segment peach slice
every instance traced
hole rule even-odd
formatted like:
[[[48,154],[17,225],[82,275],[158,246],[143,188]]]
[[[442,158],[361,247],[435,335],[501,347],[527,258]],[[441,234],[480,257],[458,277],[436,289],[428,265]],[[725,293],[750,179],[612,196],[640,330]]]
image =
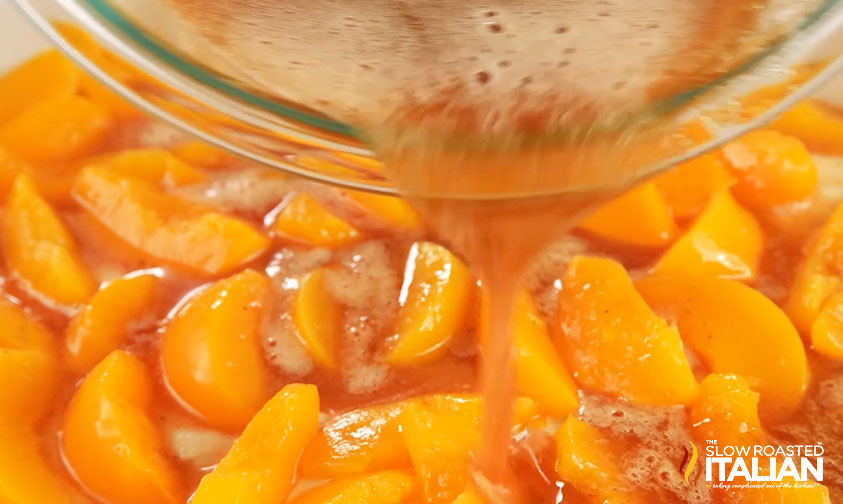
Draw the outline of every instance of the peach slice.
[[[481,431],[458,410],[432,408],[422,400],[410,402],[400,416],[402,432],[417,478],[422,486],[422,492],[427,502],[451,501],[461,493],[470,480],[471,451],[479,446],[481,441]]]
[[[514,323],[516,371],[516,380],[521,394],[536,400],[543,411],[557,418],[565,418],[579,406],[578,389],[562,361],[549,335],[547,325],[539,314],[528,292],[521,290],[516,300]]]
[[[837,361],[843,361],[843,290],[830,297],[823,307],[812,326],[810,335],[813,348],[819,353]]]
[[[610,439],[606,438],[599,430],[570,415],[554,435],[557,446],[557,454],[556,470],[561,479],[572,486],[578,491],[593,498],[597,502],[636,504],[644,504],[645,500],[634,494],[622,478],[622,471],[617,462],[621,456]]]
[[[422,401],[426,409],[436,412],[440,410],[457,411],[465,424],[479,428],[482,411],[482,398],[476,395],[441,394],[352,410],[332,418],[311,441],[303,452],[299,466],[302,475],[308,478],[330,478],[354,475],[370,471],[410,467],[411,461],[403,435],[400,417],[412,401]],[[529,398],[517,398],[514,424],[521,425],[537,415],[538,404]]]
[[[44,166],[34,167],[1,148],[0,149],[0,202],[5,201],[16,177],[21,174],[26,174],[33,180],[40,194],[47,200],[54,203],[65,204],[71,203],[70,193],[76,172],[75,167],[53,166]]]
[[[128,83],[133,77],[126,64],[107,52],[85,31],[73,24],[59,21],[53,23],[54,27],[67,41],[109,75],[122,83]],[[131,119],[143,117],[143,112],[90,75],[83,73],[80,79],[79,88],[80,92],[111,113],[114,117],[122,119]]]
[[[134,276],[116,279],[102,286],[100,290],[94,294],[86,306],[70,322],[66,331],[64,361],[74,373],[85,373],[112,351],[118,348],[126,336],[127,326],[145,312],[155,294],[157,279],[153,274],[141,274]]]
[[[669,276],[664,275],[645,278],[636,284],[638,291],[654,310],[676,324],[683,339],[714,373],[735,373],[745,378],[754,389],[760,393],[764,412],[777,416],[787,415],[798,407],[804,397],[809,381],[809,373],[806,354],[801,338],[793,325],[781,309],[761,293],[737,281],[709,277]]]
[[[812,151],[830,155],[843,155],[843,116],[810,101],[803,101],[782,114],[770,127],[785,134],[799,138]]]
[[[796,138],[783,135],[773,130],[759,130],[747,134],[723,147],[721,152],[737,181],[731,190],[742,203],[753,206],[772,206],[804,199],[813,194],[817,184],[817,169],[809,153],[802,142]]]
[[[399,416],[406,406],[406,401],[367,407],[352,410],[334,417],[317,433],[304,450],[299,465],[300,473],[307,478],[330,478],[354,475],[366,472],[391,468],[401,468],[410,466],[409,457],[400,430]]]
[[[0,147],[30,162],[62,162],[71,161],[90,155],[102,146],[112,125],[112,120],[108,113],[86,98],[79,96],[73,96],[42,101],[33,105],[0,127]]]
[[[242,429],[271,394],[269,388],[269,373],[262,354],[259,339],[264,309],[270,294],[269,280],[263,275],[252,270],[246,270],[238,274],[218,281],[205,288],[180,307],[164,330],[160,358],[165,381],[171,391],[181,402],[211,425],[232,432]]]
[[[840,204],[810,243],[796,273],[787,302],[785,304],[785,310],[796,327],[804,336],[810,334],[811,328],[828,299],[843,288],[843,230],[843,204]]]
[[[173,186],[177,186],[205,181],[207,177],[200,171],[194,168],[166,150],[149,148],[150,149],[128,149],[115,154],[105,156],[97,162],[109,169],[121,174],[136,177],[150,182]]]
[[[270,229],[281,237],[313,246],[332,248],[340,248],[357,242],[362,239],[361,233],[344,220],[331,213],[318,201],[308,194],[301,193],[292,197],[277,215]]]
[[[0,389],[0,400],[7,412],[5,419],[27,425],[45,413],[50,406],[49,398],[57,377],[53,337],[48,330],[29,316],[23,309],[0,298],[0,348],[0,383],[5,384]]]
[[[74,490],[71,484],[50,467],[43,458],[41,440],[30,426],[12,425],[0,420],[0,457],[0,502],[7,504],[31,504],[38,503],[61,504],[75,504],[87,501]],[[0,370],[4,364],[0,362]],[[10,384],[4,380],[4,384]]]
[[[325,268],[320,268],[309,273],[301,281],[293,303],[292,316],[300,338],[317,363],[330,370],[336,370],[338,365],[337,344],[337,339],[341,330],[342,310],[336,301],[332,298],[325,285]]]
[[[428,242],[419,242],[413,245],[408,256],[404,284],[400,300],[401,304],[395,329],[395,340],[386,358],[388,363],[396,365],[414,364],[431,360],[444,350],[448,342],[465,324],[475,286],[474,279],[466,266],[455,256],[442,246]]]
[[[405,473],[393,470],[385,471],[336,479],[325,484],[307,491],[288,502],[292,504],[360,503],[373,504],[399,504],[405,502],[414,492],[416,485],[415,480]]]
[[[70,304],[86,302],[96,289],[95,281],[79,256],[75,241],[55,212],[40,196],[32,180],[27,175],[20,175],[15,179],[2,220],[2,248],[10,269],[34,290],[59,303]]]
[[[705,206],[712,194],[726,189],[732,185],[735,180],[718,156],[711,154],[705,154],[689,161],[678,165],[673,169],[655,178],[654,182],[674,216],[678,219],[684,219],[696,216]]]
[[[276,504],[284,502],[292,486],[296,471],[296,464],[305,446],[318,429],[319,399],[316,387],[312,385],[292,384],[284,387],[259,410],[229,451],[212,472],[203,477],[190,504],[213,504],[226,503],[249,504]]]
[[[16,177],[29,168],[27,164],[14,157],[0,147],[0,202],[5,201]]]
[[[418,230],[422,227],[418,214],[405,200],[397,197],[382,195],[361,191],[345,190],[344,194],[355,203],[381,220],[386,224],[395,228],[403,230]]]
[[[48,50],[0,76],[0,124],[4,123],[37,103],[48,100],[70,98],[75,92],[78,87],[81,72],[75,65],[56,50]]]
[[[451,504],[484,504],[484,501],[475,488],[470,484],[467,489],[456,498]]]
[[[578,227],[600,238],[633,246],[657,248],[667,246],[677,237],[678,229],[670,209],[654,182],[647,182],[631,189],[621,196],[600,207],[580,222]]]
[[[711,197],[702,213],[689,230],[671,246],[654,268],[654,272],[668,274],[694,274],[750,280],[756,276],[761,253],[763,248],[763,233],[755,217],[737,204],[727,191],[720,191]]]
[[[710,374],[700,384],[700,395],[689,410],[688,416],[694,438],[700,443],[705,443],[712,439],[722,446],[751,446],[755,444],[764,444],[767,436],[762,429],[758,414],[759,394],[751,390],[748,381],[736,374]]]
[[[53,355],[32,349],[24,349],[5,346],[5,342],[0,342],[0,377],[5,385],[0,393],[0,400],[7,410],[6,415],[18,422],[26,425],[39,418],[49,409],[49,401],[57,377],[56,368],[56,360]],[[6,318],[0,312],[0,320]]]
[[[557,317],[554,326],[556,343],[569,369],[580,383],[586,387],[642,404],[689,404],[697,395],[698,385],[686,357],[678,331],[653,312],[636,291],[623,266],[610,259],[579,256],[573,259],[564,278],[562,291],[559,295]]]
[[[219,148],[200,141],[191,140],[177,145],[171,149],[173,154],[186,163],[208,169],[218,168],[226,166],[236,159],[234,156]]]
[[[103,167],[89,166],[79,173],[73,187],[73,198],[108,229],[132,246],[153,257],[204,275],[218,275],[234,270],[261,255],[269,245],[269,240],[245,222],[216,212],[209,208],[190,203],[162,192],[154,184],[132,177],[122,176]]]
[[[42,456],[41,440],[35,433],[33,426],[53,405],[51,401],[58,377],[52,337],[48,330],[31,318],[22,308],[0,299],[0,384],[0,402],[5,410],[0,419],[0,502],[11,504],[49,503],[66,504],[77,502],[78,497],[69,484],[48,466]]]
[[[469,397],[457,401],[455,396],[428,396],[408,401],[398,418],[401,428],[401,433],[426,502],[451,501],[464,491],[470,479],[469,471],[472,451],[480,447],[481,437],[480,425],[482,410],[482,400]],[[514,424],[520,424],[535,415],[537,404],[522,398],[515,405]]]
[[[61,442],[64,458],[70,470],[83,486],[102,499],[118,504],[139,504],[153,502],[174,504],[184,502],[184,491],[180,488],[179,475],[164,452],[162,438],[150,418],[152,403],[152,382],[144,366],[138,358],[122,351],[115,351],[102,360],[88,375],[77,390],[68,408],[63,427]]]
[[[92,76],[84,74],[80,81],[80,91],[93,102],[106,111],[113,117],[122,120],[143,118],[146,114],[133,104],[123,98]],[[116,69],[116,65],[112,63],[111,58],[103,57],[98,61],[98,65],[109,73],[113,77],[118,77],[120,73],[126,73],[121,69]]]

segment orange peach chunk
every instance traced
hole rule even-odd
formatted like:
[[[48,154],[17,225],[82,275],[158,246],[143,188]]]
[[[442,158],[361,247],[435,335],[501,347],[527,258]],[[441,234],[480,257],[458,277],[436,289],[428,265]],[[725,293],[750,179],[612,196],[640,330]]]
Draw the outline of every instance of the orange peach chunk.
[[[395,341],[386,358],[388,363],[398,365],[413,364],[433,359],[443,351],[451,337],[462,329],[467,318],[475,283],[467,267],[455,256],[442,246],[428,242],[420,242],[413,245],[408,256],[400,308],[395,329]]]
[[[264,309],[270,292],[269,280],[263,275],[252,270],[247,270],[211,284],[193,297],[176,312],[164,331],[160,357],[165,380],[172,393],[191,410],[215,427],[235,432],[243,428],[270,395],[269,386],[269,373],[262,354],[259,339]]]
[[[33,105],[0,127],[0,146],[23,159],[34,162],[59,162],[70,161],[90,155],[102,146],[113,123],[109,114],[86,98],[79,96],[73,96],[43,101]]]
[[[577,387],[563,363],[549,335],[547,326],[534,305],[529,293],[521,291],[516,300],[514,319],[514,326],[516,370],[516,379],[520,393],[537,401],[543,411],[557,418],[564,418],[578,407],[579,403]]]
[[[267,402],[253,418],[229,451],[212,472],[203,477],[190,504],[215,504],[226,503],[249,504],[277,504],[285,501],[294,480],[297,462],[306,444],[318,429],[319,401],[317,389],[312,385],[292,384],[286,386]]]
[[[399,229],[408,230],[417,230],[421,228],[421,224],[418,215],[415,211],[407,202],[400,198],[396,197],[376,194],[362,191],[347,190],[343,192],[347,197],[366,211],[371,213],[386,224]]]
[[[62,22],[54,22],[54,27],[65,39],[85,56],[111,77],[124,84],[128,83],[134,77],[122,61],[118,63],[115,57],[101,48],[95,40],[86,32],[74,24]],[[143,117],[143,112],[93,77],[84,72],[80,78],[79,91],[117,118],[128,119]]]
[[[6,412],[3,418],[27,425],[43,414],[50,406],[49,398],[56,379],[55,356],[52,334],[44,327],[29,316],[23,309],[0,298],[0,377],[0,404],[4,405]]]
[[[184,502],[184,492],[180,487],[179,476],[164,452],[161,436],[150,418],[152,403],[152,381],[140,360],[125,352],[115,351],[100,362],[85,378],[68,407],[61,440],[64,458],[70,470],[83,486],[102,499],[115,504],[176,503]]]
[[[62,166],[56,165],[35,167],[0,148],[0,202],[5,200],[16,177],[21,174],[26,174],[33,180],[40,194],[48,201],[63,204],[71,203],[70,193],[77,168],[70,166]]]
[[[655,178],[654,182],[674,216],[679,219],[684,219],[696,216],[705,206],[712,194],[726,189],[734,183],[734,178],[716,155],[706,154],[676,166],[671,170]]]
[[[11,270],[34,290],[59,303],[70,304],[85,302],[96,289],[95,281],[78,254],[76,242],[54,211],[40,196],[32,180],[27,175],[20,175],[15,179],[2,220],[2,247],[7,262]]]
[[[206,207],[190,203],[162,192],[154,185],[137,178],[122,176],[103,167],[91,166],[82,170],[77,177],[73,189],[74,199],[112,232],[134,247],[151,256],[205,275],[216,275],[234,270],[262,254],[269,245],[269,240],[243,221],[223,215]]]
[[[339,415],[330,420],[305,448],[299,463],[299,468],[303,476],[309,478],[328,478],[353,475],[375,470],[391,468],[400,468],[409,466],[409,457],[401,435],[398,417],[405,407],[407,402],[400,402],[355,409]]]
[[[281,209],[271,227],[273,231],[283,238],[304,243],[308,245],[331,248],[338,248],[358,242],[362,239],[361,233],[347,222],[328,211],[321,203],[308,194],[302,193],[296,195]]]
[[[617,462],[621,455],[612,442],[597,429],[570,415],[556,433],[557,454],[556,470],[561,479],[572,486],[578,491],[592,498],[595,502],[625,504],[642,504],[646,501],[634,494],[623,479],[623,473]]]
[[[144,313],[155,294],[157,279],[153,274],[142,274],[134,276],[119,278],[104,285],[96,292],[88,303],[71,321],[66,331],[64,361],[74,373],[85,373],[112,351],[117,349],[125,338],[128,325]]]
[[[821,106],[811,101],[803,101],[782,114],[770,127],[787,135],[799,138],[812,151],[830,155],[843,155],[843,115]]]
[[[627,245],[656,248],[668,245],[677,237],[678,229],[671,211],[662,195],[653,182],[646,182],[630,190],[618,198],[600,207],[579,223],[579,228],[601,238]]]
[[[762,428],[758,414],[759,395],[750,389],[749,383],[743,378],[734,374],[710,374],[700,384],[700,395],[689,410],[689,422],[692,426],[692,433],[697,442],[703,444],[715,439],[721,446],[748,446],[764,443],[767,437]]]
[[[785,308],[786,312],[798,330],[804,335],[810,334],[811,328],[828,299],[843,288],[843,204],[840,204],[835,210],[818,233],[810,243],[796,273]]]
[[[843,360],[843,291],[831,296],[824,305],[821,311],[812,326],[810,335],[813,348],[819,353],[837,361]]]
[[[47,100],[68,98],[72,96],[78,87],[81,72],[76,68],[72,62],[55,50],[49,50],[27,61],[16,68],[0,76],[0,124],[4,123],[37,103]]]
[[[0,419],[0,502],[11,504],[29,504],[34,503],[69,504],[79,498],[64,479],[51,469],[42,457],[41,441],[34,431],[34,425],[53,405],[51,400],[57,381],[57,371],[52,338],[48,330],[31,318],[22,308],[0,299],[0,384],[0,403],[4,406]]]
[[[42,455],[42,441],[30,426],[10,425],[5,422],[0,422],[0,459],[0,502],[7,504],[31,504],[38,503],[61,504],[75,504],[86,501],[72,488],[71,484],[46,463]],[[11,386],[10,382],[4,381],[4,386]],[[4,364],[0,362],[0,370]]]
[[[470,484],[467,489],[456,498],[451,504],[484,504],[484,501],[475,488]]]
[[[356,409],[339,415],[330,420],[308,445],[302,455],[299,467],[303,476],[310,478],[328,478],[353,475],[371,471],[410,467],[410,459],[402,432],[400,416],[413,401],[421,401],[433,412],[441,410],[458,411],[465,422],[478,428],[482,412],[482,399],[476,395],[443,394],[435,395],[388,404]],[[522,424],[536,416],[538,405],[528,398],[518,398],[515,408],[515,424]]]
[[[576,379],[586,387],[642,404],[688,404],[697,396],[698,385],[686,357],[678,331],[653,312],[636,291],[623,266],[610,259],[578,256],[570,263],[558,301],[555,341]]]
[[[809,381],[809,374],[806,353],[801,338],[792,323],[780,308],[758,291],[736,281],[726,279],[663,275],[646,278],[636,284],[637,289],[652,308],[676,324],[683,339],[714,373],[737,373],[747,380],[754,390],[760,392],[764,412],[777,416],[786,415],[797,408],[805,395]]]
[[[471,461],[471,451],[480,445],[481,437],[480,430],[457,409],[433,409],[422,400],[410,402],[400,416],[402,432],[416,475],[422,486],[422,492],[427,502],[438,502],[454,500],[462,491],[470,480],[469,465]]]
[[[290,504],[354,504],[358,503],[375,504],[399,504],[405,502],[414,492],[416,484],[412,477],[400,471],[391,470],[337,479],[307,491],[290,501]]]
[[[80,91],[88,98],[112,116],[119,119],[135,119],[144,117],[144,112],[133,104],[123,98],[118,94],[92,76],[84,74],[80,81]],[[115,77],[119,75],[115,72],[115,65],[111,64],[108,58],[101,58],[99,65],[103,68],[107,70],[110,76]],[[116,72],[122,72],[120,69]]]
[[[756,276],[761,253],[763,248],[763,233],[755,217],[737,204],[727,191],[723,191],[713,195],[700,216],[686,233],[676,241],[655,266],[654,272],[668,274],[695,274],[749,280]]]
[[[336,370],[338,365],[337,340],[340,331],[342,313],[341,308],[325,287],[325,268],[312,271],[302,279],[293,302],[293,318],[299,337],[316,362],[330,370]]]
[[[3,384],[3,388],[0,392],[0,402],[4,407],[6,415],[18,422],[26,423],[40,417],[49,407],[49,401],[57,374],[55,369],[56,363],[53,355],[32,349],[9,347],[5,346],[4,342],[0,342],[0,378]],[[6,318],[0,312],[0,321]]]
[[[753,131],[725,146],[721,149],[722,155],[737,180],[732,190],[736,197],[743,203],[753,206],[772,206],[804,199],[812,194],[817,184],[817,169],[807,149],[798,139],[769,130]]]
[[[217,168],[228,165],[235,159],[234,156],[221,149],[203,142],[193,140],[179,144],[172,148],[173,154],[186,163],[204,168]]]
[[[133,149],[125,150],[113,155],[104,156],[98,163],[113,171],[125,175],[132,176],[156,183],[161,183],[168,186],[176,186],[200,182],[205,180],[206,176],[200,171],[184,162],[165,149]]]
[[[7,195],[11,188],[15,178],[27,168],[27,165],[4,150],[0,147],[0,202],[5,201]]]
[[[478,448],[482,439],[480,427],[482,403],[479,398],[464,397],[461,401],[454,396],[429,396],[408,401],[399,417],[402,435],[418,480],[422,486],[422,494],[426,502],[451,501],[464,491],[470,477],[469,473],[472,451]],[[514,423],[520,424],[534,415],[537,406],[534,402],[521,398],[515,405]]]

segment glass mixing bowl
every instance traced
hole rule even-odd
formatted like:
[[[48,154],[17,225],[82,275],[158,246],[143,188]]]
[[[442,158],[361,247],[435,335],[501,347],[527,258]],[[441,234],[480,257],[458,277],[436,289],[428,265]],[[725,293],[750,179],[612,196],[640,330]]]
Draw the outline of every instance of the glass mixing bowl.
[[[97,0],[13,0],[54,43],[96,77],[142,109],[209,142],[256,161],[323,182],[382,193],[395,193],[371,150],[354,127],[265,91],[237,76],[237,69],[218,62],[201,61],[179,49],[182,25],[153,9],[145,14],[127,9],[126,5],[155,5],[155,0],[136,2]],[[821,0],[786,31],[770,38],[745,60],[707,83],[662,99],[647,112],[652,115],[668,114],[689,120],[702,116],[713,136],[701,142],[648,157],[638,175],[647,176],[704,152],[766,122],[814,90],[843,67],[843,0]],[[54,20],[70,20],[89,32],[99,43],[133,68],[117,72],[87,58],[84,50],[67,38],[67,32],[56,28]],[[762,87],[769,90],[762,104],[736,113],[728,112],[748,93]],[[794,78],[794,68],[810,71],[795,72],[802,78]]]

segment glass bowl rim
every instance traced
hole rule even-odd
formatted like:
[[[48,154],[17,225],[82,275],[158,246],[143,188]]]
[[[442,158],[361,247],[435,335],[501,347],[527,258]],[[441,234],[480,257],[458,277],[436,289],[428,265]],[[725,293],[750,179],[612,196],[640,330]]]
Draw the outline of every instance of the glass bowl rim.
[[[331,151],[374,159],[374,152],[355,143],[366,140],[359,136],[352,126],[326,117],[307,113],[260,96],[238,87],[185,60],[156,41],[103,0],[50,0],[60,6],[110,50],[157,78],[190,96],[197,91],[196,84],[203,90],[209,89],[218,95],[203,93],[203,97],[209,105],[252,126],[276,131],[280,128],[287,135],[300,138],[307,144]],[[198,128],[142,98],[133,91],[109,75],[69,42],[29,0],[13,0],[30,21],[56,46],[95,78],[144,111],[190,134],[233,153],[274,168],[328,184],[377,193],[394,195],[399,192],[393,187],[347,179],[300,167],[283,159],[267,156],[228,141]],[[769,122],[818,88],[843,69],[842,53],[803,84],[753,118],[678,155],[668,157],[651,165],[628,183],[648,178],[673,166],[703,154]],[[726,81],[742,75],[770,57],[784,51],[793,41],[829,16],[832,20],[829,24],[843,30],[843,0],[824,0],[820,6],[802,20],[795,31],[780,38],[745,62],[714,80],[660,102],[659,107],[670,107],[686,102]],[[348,142],[317,136],[265,120],[266,116],[245,114],[240,109],[214,99],[221,96],[248,107],[249,112],[265,113],[340,137]],[[565,193],[595,190],[594,186],[565,188]],[[482,199],[514,198],[520,195],[484,195]],[[531,193],[522,196],[540,196],[553,193]],[[164,70],[150,56],[169,67]],[[188,83],[177,77],[186,77],[194,82]]]

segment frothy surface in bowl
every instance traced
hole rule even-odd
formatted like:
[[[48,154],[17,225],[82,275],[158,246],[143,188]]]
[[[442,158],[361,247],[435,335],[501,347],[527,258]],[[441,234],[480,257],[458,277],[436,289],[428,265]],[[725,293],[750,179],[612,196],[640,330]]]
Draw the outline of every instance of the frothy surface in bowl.
[[[167,0],[192,32],[190,36],[180,32],[176,47],[206,65],[216,68],[256,88],[356,125],[376,127],[394,118],[433,122],[437,127],[492,131],[548,129],[571,123],[577,124],[639,111],[659,98],[694,89],[735,67],[776,37],[789,31],[821,2],[814,0],[787,2],[778,0],[696,1],[641,0],[634,2],[535,1],[504,2],[452,1],[398,2],[383,0],[345,2],[329,0],[276,2],[270,0],[201,2],[196,0]],[[137,1],[123,1],[132,13],[140,9]],[[165,41],[176,36],[163,32]]]

